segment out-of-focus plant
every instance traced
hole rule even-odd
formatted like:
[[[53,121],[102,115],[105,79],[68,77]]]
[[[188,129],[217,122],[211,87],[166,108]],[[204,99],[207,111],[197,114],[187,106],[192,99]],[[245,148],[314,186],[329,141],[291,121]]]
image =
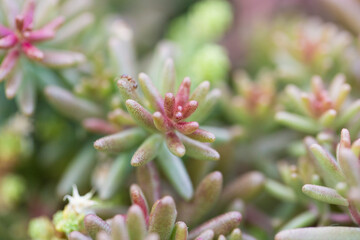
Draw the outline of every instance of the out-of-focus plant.
[[[186,155],[202,160],[219,160],[219,154],[213,149],[208,146],[205,142],[214,142],[215,136],[210,132],[200,129],[197,120],[204,119],[211,109],[215,102],[218,95],[218,90],[209,91],[209,83],[205,82],[199,85],[190,96],[190,88],[191,82],[189,78],[185,78],[179,88],[178,92],[174,95],[175,75],[171,59],[165,66],[164,75],[159,84],[162,88],[158,91],[148,76],[142,72],[139,76],[139,84],[142,91],[142,96],[138,90],[138,84],[135,80],[128,76],[122,76],[117,82],[121,95],[122,100],[125,104],[129,115],[136,125],[112,135],[97,140],[94,144],[95,148],[101,151],[112,152],[121,152],[128,151],[138,146],[138,148],[132,156],[131,163],[134,166],[141,166],[156,158],[158,163],[170,181],[178,191],[184,198],[191,198],[193,192],[191,182],[179,157]],[[160,94],[160,92],[165,93],[164,99]],[[185,122],[188,118],[194,121]]]
[[[25,117],[21,115],[15,115],[7,120],[7,122],[1,126],[0,131],[1,138],[0,139],[0,173],[8,171],[12,169],[20,160],[29,156],[32,150],[32,142],[29,136],[32,130],[32,125],[29,120]]]
[[[197,84],[204,80],[209,80],[212,84],[225,79],[230,68],[230,63],[225,48],[216,43],[221,39],[230,26],[232,21],[233,15],[230,4],[222,0],[207,0],[194,4],[191,8],[188,13],[175,19],[170,27],[168,35],[170,40],[175,43],[175,61],[178,71],[177,78],[182,78],[187,75],[191,77]],[[190,38],[185,36],[192,36]]]
[[[286,87],[284,105],[292,112],[278,112],[276,115],[276,120],[281,123],[287,126],[302,132],[312,134],[316,134],[324,130],[329,130],[336,131],[340,129],[353,121],[355,116],[360,112],[360,104],[359,100],[351,102],[347,102],[347,97],[351,89],[350,85],[346,83],[344,75],[338,74],[333,80],[327,91],[320,76],[314,76],[311,80],[311,92],[309,93],[302,91],[294,85],[290,85]]]
[[[263,71],[259,73],[255,80],[252,80],[246,72],[241,70],[235,71],[233,85],[234,83],[235,95],[231,98],[225,96],[222,100],[223,106],[229,118],[233,121],[240,124],[245,129],[251,132],[252,137],[257,132],[263,133],[271,129],[274,125],[274,115],[277,102],[275,77],[273,73],[268,71]]]
[[[53,239],[61,233],[65,233],[69,239],[109,239],[113,238],[140,239],[218,239],[222,239],[227,235],[232,239],[253,239],[252,237],[242,232],[238,227],[242,218],[242,216],[239,211],[231,210],[210,219],[199,225],[197,224],[203,221],[204,217],[208,216],[210,211],[218,212],[216,205],[219,201],[223,204],[227,201],[237,197],[249,200],[255,194],[259,192],[262,181],[258,182],[260,185],[246,186],[247,180],[258,178],[264,179],[258,172],[244,177],[234,182],[231,187],[224,190],[224,196],[222,196],[222,176],[220,172],[213,172],[206,176],[197,187],[196,192],[193,198],[190,202],[181,201],[178,205],[171,196],[159,197],[154,203],[151,209],[148,208],[152,201],[147,200],[146,195],[137,184],[131,184],[130,191],[131,205],[124,215],[116,215],[112,218],[106,221],[94,214],[88,214],[82,220],[74,222],[67,213],[67,218],[62,218],[62,226],[67,226],[66,230],[72,230],[71,233],[59,228],[58,213],[56,213],[53,220],[53,225],[47,218],[40,218],[32,220],[29,227],[29,232],[33,239]],[[66,211],[82,210],[94,204],[89,199],[82,197],[75,198],[76,192],[74,192],[74,196],[70,199],[69,203],[61,213],[64,217]],[[45,230],[41,232],[35,230],[39,224],[43,226]],[[237,187],[245,187],[248,191],[239,190]],[[188,232],[188,226],[192,229]],[[76,216],[84,216],[82,214]],[[147,188],[148,191],[152,189]]]
[[[58,28],[64,23],[65,17],[62,16],[53,18],[54,12],[61,7],[60,14],[64,13],[64,16],[71,15],[69,3],[64,2],[61,6],[55,1],[40,1],[37,3],[33,0],[27,0],[25,1],[2,1],[0,7],[4,15],[3,22],[0,26],[0,48],[5,50],[5,55],[2,59],[0,67],[0,81],[6,79],[6,97],[11,98],[17,97],[17,101],[22,112],[27,115],[31,115],[34,110],[36,98],[36,89],[44,84],[43,82],[45,77],[42,69],[34,66],[33,61],[55,68],[73,66],[83,62],[85,59],[84,55],[79,53],[70,51],[48,50],[41,50],[34,45],[44,45],[45,48],[49,48],[43,42],[47,42],[55,37],[56,33],[61,36],[55,41],[60,42],[79,32],[85,27],[92,22],[92,14],[82,15],[82,19],[73,19],[71,25],[66,25],[63,31],[58,32]],[[74,6],[74,13],[78,12],[78,7]]]
[[[293,22],[283,19],[273,36],[275,47],[273,51],[273,59],[275,66],[280,78],[292,82],[299,84],[304,83],[304,79],[310,78],[315,74],[328,78],[339,72],[343,72],[347,70],[348,64],[343,53],[351,43],[352,39],[351,35],[344,30],[340,29],[333,23],[325,23],[317,18],[302,18]]]
[[[360,223],[360,214],[359,212],[360,196],[359,192],[360,180],[359,145],[359,139],[352,143],[351,144],[350,133],[346,128],[341,131],[341,139],[336,151],[336,157],[334,156],[325,148],[316,143],[310,143],[314,140],[309,139],[306,141],[310,150],[313,163],[319,175],[324,182],[325,186],[318,184],[307,184],[302,187],[302,191],[308,196],[325,203],[332,204],[347,208],[354,222],[359,225]]]

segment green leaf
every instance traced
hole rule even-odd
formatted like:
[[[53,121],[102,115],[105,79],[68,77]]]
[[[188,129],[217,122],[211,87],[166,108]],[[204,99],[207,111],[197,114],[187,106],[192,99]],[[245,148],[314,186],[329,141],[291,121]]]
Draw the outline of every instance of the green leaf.
[[[259,172],[253,171],[255,172],[251,172],[244,174],[245,175],[239,177],[226,186],[221,197],[222,202],[226,202],[226,203],[236,198],[240,198],[245,200],[249,200],[262,190],[265,184],[265,180],[266,180],[263,174]]]
[[[130,100],[126,100],[126,106],[129,113],[133,118],[137,124],[149,131],[154,131],[156,132],[157,130],[154,124],[151,113],[149,112],[136,101],[129,99]]]
[[[359,160],[355,155],[352,150],[344,148],[345,149],[339,148],[340,153],[338,161],[342,171],[346,178],[347,183],[351,186],[357,187],[360,186],[360,165]]]
[[[296,130],[310,134],[314,134],[318,133],[321,129],[321,128],[316,122],[309,118],[305,117],[299,115],[286,112],[278,112],[275,117],[276,121],[288,127],[292,128]]]
[[[306,227],[310,226],[315,223],[318,217],[318,214],[313,211],[308,211],[303,213],[302,213],[289,221],[283,226],[281,230],[292,229],[297,228]]]
[[[158,162],[164,173],[177,191],[184,199],[189,200],[193,195],[193,187],[189,176],[185,168],[181,159],[171,153],[165,145],[163,144],[162,148],[160,149],[160,153],[158,157]]]
[[[87,118],[97,117],[101,118],[104,115],[100,107],[93,103],[84,99],[81,99],[75,96],[70,92],[66,90],[56,86],[50,86],[45,88],[45,94],[50,103],[59,111],[65,115],[71,118],[76,120],[81,121]]]
[[[188,229],[187,225],[184,222],[180,221],[176,223],[171,236],[170,239],[171,240],[187,240],[188,233]]]
[[[242,219],[241,213],[237,212],[229,212],[209,220],[198,227],[192,230],[189,234],[189,239],[193,239],[197,236],[203,232],[207,230],[213,230],[214,232],[214,236],[216,237],[222,234],[222,235],[226,235],[228,234],[235,228],[239,225]]]
[[[111,224],[111,228],[112,232],[111,231],[112,236],[112,240],[120,240],[118,239],[125,240],[129,240],[129,236],[126,225],[125,218],[124,216],[120,215],[116,215],[112,220]]]
[[[200,234],[194,239],[196,240],[212,240],[214,237],[214,231],[210,229],[209,229],[207,230],[206,230]]]
[[[120,154],[115,160],[112,165],[104,183],[98,190],[99,192],[99,197],[102,199],[108,199],[115,195],[121,186],[123,186],[127,178],[131,172],[131,166],[129,162],[130,156],[129,154]]]
[[[216,171],[216,172],[211,173],[204,178],[200,183],[196,190],[193,200],[189,203],[184,205],[181,209],[181,213],[180,218],[192,225],[196,223],[210,211],[214,206],[218,200],[220,195],[222,191],[222,184],[223,180],[221,172]]]
[[[265,189],[268,193],[277,198],[285,201],[292,202],[296,202],[296,197],[295,192],[291,188],[287,186],[270,179],[267,179],[265,183]]]
[[[351,240],[356,240],[360,239],[360,228],[352,227],[310,227],[308,228],[303,228],[287,230],[282,231],[275,236],[275,240],[338,240],[342,239]]]
[[[139,128],[131,128],[112,135],[107,136],[99,139],[95,141],[94,146],[97,150],[101,151],[112,152],[120,152],[128,150],[134,147],[143,141],[143,140],[146,136],[146,135],[145,131]]]
[[[315,199],[326,203],[339,205],[343,206],[347,206],[349,205],[348,201],[339,194],[338,195],[337,191],[331,188],[320,186],[308,184],[307,184],[303,186],[302,191],[308,196]]]
[[[163,101],[158,91],[152,82],[149,76],[144,73],[140,73],[139,76],[139,83],[146,99],[147,99],[150,104],[151,109],[155,111],[155,110],[159,110],[163,109]]]
[[[167,58],[169,59],[166,59],[160,80],[160,86],[162,95],[163,94],[170,93],[174,93],[175,91],[176,75],[174,63],[172,59],[171,58]]]
[[[84,177],[82,173],[87,172],[91,172],[93,167],[94,167],[96,162],[95,153],[96,153],[92,146],[85,146],[81,150],[75,157],[65,171],[57,187],[57,193],[59,196],[63,196],[70,192],[74,184],[80,186],[90,180],[88,177]]]
[[[143,240],[145,237],[147,232],[146,225],[146,221],[143,213],[141,208],[137,205],[133,205],[128,209],[126,220],[128,233],[130,238],[130,240]]]
[[[149,205],[152,205],[156,200],[160,199],[161,195],[160,180],[159,174],[154,162],[149,162],[149,163],[143,166],[139,167],[136,168],[136,175],[137,181],[141,187],[143,192],[145,195]]]
[[[316,161],[316,165],[319,169],[319,173],[323,178],[327,185],[331,186],[335,186],[338,182],[342,182],[345,180],[341,170],[337,163],[333,158],[324,148],[317,144],[313,144],[310,146],[310,150],[313,155],[314,156]]]
[[[158,134],[153,134],[152,136],[148,137],[136,151],[131,160],[131,165],[134,166],[141,166],[151,161],[157,156],[158,152],[159,149],[163,141],[162,140],[162,136]]]
[[[97,216],[93,214],[89,214],[85,216],[84,221],[84,225],[87,232],[94,240],[100,231],[104,231],[109,234],[111,233],[111,229],[109,225],[103,220]]]
[[[152,233],[156,233],[160,236],[160,240],[167,240],[170,236],[175,223],[176,218],[177,214],[176,208],[174,200],[170,197],[169,196],[165,196],[165,197],[157,201],[153,206],[150,214],[149,221],[149,232]]]
[[[220,159],[220,154],[215,150],[206,144],[192,139],[186,136],[179,134],[181,140],[185,147],[186,151],[186,155],[190,156],[199,160],[206,160],[215,161]]]

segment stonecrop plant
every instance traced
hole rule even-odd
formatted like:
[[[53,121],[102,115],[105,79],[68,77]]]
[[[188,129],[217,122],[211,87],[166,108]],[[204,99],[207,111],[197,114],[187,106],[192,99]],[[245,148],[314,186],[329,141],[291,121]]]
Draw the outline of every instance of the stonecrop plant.
[[[360,32],[360,3],[355,0],[290,1],[208,0],[195,1],[135,0],[0,0],[0,83],[0,142],[0,239],[15,240],[319,240],[360,240],[360,51],[358,39]]]

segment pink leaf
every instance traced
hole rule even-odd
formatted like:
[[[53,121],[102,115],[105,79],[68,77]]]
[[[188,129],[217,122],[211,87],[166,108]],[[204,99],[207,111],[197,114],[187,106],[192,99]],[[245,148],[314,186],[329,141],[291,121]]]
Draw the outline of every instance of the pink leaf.
[[[199,124],[196,122],[179,122],[181,123],[177,123],[175,126],[178,131],[186,135],[190,134],[194,132],[199,128]]]
[[[0,37],[2,37],[6,36],[10,34],[14,34],[13,33],[11,30],[0,24]]]
[[[186,77],[181,84],[177,93],[176,98],[176,107],[180,106],[184,106],[187,101],[188,101],[189,97],[191,82],[190,78]]]
[[[44,58],[42,59],[42,63],[48,66],[55,67],[70,67],[81,63],[85,61],[87,59],[86,58],[83,54],[75,52],[65,51],[44,51]]]
[[[22,45],[22,49],[27,56],[31,59],[36,60],[42,60],[44,57],[44,53],[29,42],[24,42]]]
[[[186,103],[183,110],[183,119],[185,119],[189,117],[189,116],[195,112],[198,106],[198,102],[193,100],[191,101]]]
[[[18,40],[16,36],[17,35],[11,34],[8,35],[0,39],[0,49],[7,49],[13,47],[17,44]]]
[[[27,0],[24,6],[25,6],[22,14],[23,18],[23,26],[22,30],[28,30],[33,28],[33,23],[35,7],[35,1],[33,0]]]
[[[13,69],[14,68],[19,56],[19,51],[16,49],[9,51],[3,60],[0,67],[0,81],[4,80],[11,72]]]

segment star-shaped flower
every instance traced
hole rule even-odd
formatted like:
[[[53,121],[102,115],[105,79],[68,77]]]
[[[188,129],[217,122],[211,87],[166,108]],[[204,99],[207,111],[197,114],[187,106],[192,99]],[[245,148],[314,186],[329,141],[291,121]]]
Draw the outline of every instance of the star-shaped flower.
[[[81,214],[87,212],[88,209],[93,206],[97,204],[97,202],[91,199],[93,196],[94,192],[92,192],[92,191],[82,196],[80,196],[80,195],[76,186],[77,185],[73,185],[73,191],[72,196],[68,195],[64,196],[64,200],[68,200],[69,202],[66,208],[69,211],[73,211],[77,213],[77,214]]]

